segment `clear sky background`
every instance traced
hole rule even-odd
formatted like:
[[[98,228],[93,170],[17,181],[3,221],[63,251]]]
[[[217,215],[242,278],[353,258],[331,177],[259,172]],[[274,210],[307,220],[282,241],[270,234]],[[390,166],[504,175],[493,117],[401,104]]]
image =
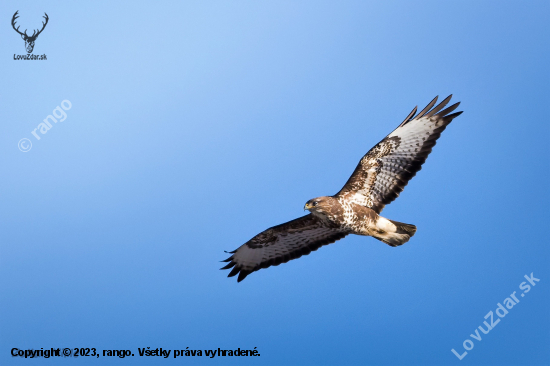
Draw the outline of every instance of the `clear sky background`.
[[[0,103],[2,110],[0,144],[0,364],[162,365],[173,364],[315,365],[418,364],[459,365],[550,364],[549,175],[549,1],[360,1],[356,2],[254,1],[164,1],[25,2],[8,0],[0,3]],[[240,284],[219,269],[226,250],[233,250],[264,229],[303,215],[303,205],[309,198],[337,193],[364,154],[397,126],[416,104],[423,108],[434,96],[452,94],[464,113],[447,128],[423,168],[398,199],[384,210],[385,217],[417,225],[419,231],[409,243],[394,249],[370,237],[351,236],[300,259],[252,274]],[[9,356],[11,349],[80,347],[133,350],[133,359],[23,360]],[[137,355],[138,347],[173,349],[257,348],[262,356],[251,358],[148,359]],[[532,273],[540,280],[480,342],[470,337],[489,311],[494,311]],[[38,28],[46,11],[50,22],[36,41],[34,55],[47,54],[47,61],[14,61],[13,55],[26,54],[24,44],[9,22],[18,9],[20,30]],[[72,103],[66,117],[38,140],[30,133],[65,99]],[[475,344],[461,362],[450,350],[463,353],[466,338]],[[32,149],[24,154],[17,147],[22,137],[32,140]]]

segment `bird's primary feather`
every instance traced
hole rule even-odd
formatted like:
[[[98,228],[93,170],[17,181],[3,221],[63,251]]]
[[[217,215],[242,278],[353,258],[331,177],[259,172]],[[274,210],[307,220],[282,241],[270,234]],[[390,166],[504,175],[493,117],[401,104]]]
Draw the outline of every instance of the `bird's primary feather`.
[[[231,269],[229,277],[238,275],[239,283],[249,274],[260,269],[278,265],[308,254],[324,245],[333,243],[349,234],[367,235],[372,236],[392,246],[398,246],[409,240],[416,231],[416,226],[387,219],[379,216],[384,206],[395,200],[426,160],[437,140],[450,122],[463,112],[451,113],[458,107],[457,103],[443,110],[453,96],[449,96],[433,109],[437,101],[437,96],[422,110],[416,115],[416,107],[396,129],[371,149],[361,160],[343,188],[334,196],[310,200],[306,206],[312,213],[280,225],[272,227],[260,233],[234,251],[225,261],[229,263],[221,269]]]

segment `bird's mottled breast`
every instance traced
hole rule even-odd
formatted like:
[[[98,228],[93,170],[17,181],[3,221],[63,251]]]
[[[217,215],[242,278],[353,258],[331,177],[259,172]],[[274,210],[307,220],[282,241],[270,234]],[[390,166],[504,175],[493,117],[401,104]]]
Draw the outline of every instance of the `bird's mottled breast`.
[[[343,214],[342,225],[354,231],[359,231],[363,228],[370,225],[375,222],[378,216],[373,210],[369,208],[355,203],[349,200],[345,199],[340,199],[339,201],[342,208]]]
[[[335,199],[335,203],[331,205],[331,208],[328,216],[330,217],[330,221],[331,221],[340,225],[343,222],[344,218],[344,211],[340,203],[336,200]]]

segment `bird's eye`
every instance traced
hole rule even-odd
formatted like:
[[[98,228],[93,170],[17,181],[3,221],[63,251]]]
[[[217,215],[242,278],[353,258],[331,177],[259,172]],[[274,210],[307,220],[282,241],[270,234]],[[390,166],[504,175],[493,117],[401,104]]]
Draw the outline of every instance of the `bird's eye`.
[[[312,204],[313,206],[317,206],[318,202],[316,201],[315,200]]]

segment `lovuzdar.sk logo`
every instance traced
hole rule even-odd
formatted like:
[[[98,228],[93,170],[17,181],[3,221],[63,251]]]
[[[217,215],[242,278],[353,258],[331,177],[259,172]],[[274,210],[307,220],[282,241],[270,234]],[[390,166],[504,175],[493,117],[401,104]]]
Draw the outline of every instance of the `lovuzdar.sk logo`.
[[[19,31],[20,26],[16,26],[16,19],[19,18],[18,11],[16,11],[12,18],[11,24],[13,28],[21,37],[25,42],[25,47],[28,55],[14,55],[14,60],[45,60],[47,59],[45,54],[41,55],[36,55],[32,54],[35,44],[36,39],[42,32],[45,28],[48,22],[49,18],[47,14],[48,13],[44,13],[45,22],[42,22],[42,29],[39,30],[35,29],[32,35],[28,35],[26,30],[23,32]]]

